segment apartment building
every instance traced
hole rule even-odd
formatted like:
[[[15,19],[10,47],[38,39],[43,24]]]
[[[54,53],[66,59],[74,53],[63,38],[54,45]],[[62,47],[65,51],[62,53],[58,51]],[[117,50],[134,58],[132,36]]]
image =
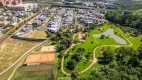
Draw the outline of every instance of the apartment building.
[[[0,0],[0,6],[13,5],[17,5],[23,1],[21,0]]]

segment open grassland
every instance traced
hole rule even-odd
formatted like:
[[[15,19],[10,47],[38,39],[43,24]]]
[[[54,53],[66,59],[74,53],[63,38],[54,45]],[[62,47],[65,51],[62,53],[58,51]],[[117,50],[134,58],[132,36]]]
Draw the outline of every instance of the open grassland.
[[[17,65],[18,67],[18,65],[21,61],[21,60],[10,69],[6,72],[0,76],[0,80],[8,80],[8,79],[12,73],[13,71],[16,67]]]
[[[13,80],[53,80],[54,78],[54,64],[41,64],[39,65],[35,65],[27,66],[23,66],[19,67],[19,68],[15,74],[15,77],[14,75]]]
[[[47,33],[44,31],[35,31],[31,33],[29,33],[23,37],[30,38],[34,38],[41,39],[45,39],[47,37]]]
[[[7,68],[19,58],[21,57],[19,56],[21,56],[28,50],[39,43],[40,42],[32,42],[20,40],[10,38],[8,39],[1,44],[0,47],[0,72],[6,69]]]

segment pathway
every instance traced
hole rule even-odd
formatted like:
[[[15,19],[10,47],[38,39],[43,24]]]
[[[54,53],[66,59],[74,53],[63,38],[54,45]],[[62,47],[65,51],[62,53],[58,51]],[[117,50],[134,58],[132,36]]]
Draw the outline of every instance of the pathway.
[[[61,70],[64,74],[68,75],[72,75],[71,74],[66,72],[65,70],[64,72],[64,56],[62,57],[61,66]],[[68,54],[66,53],[75,46],[80,44],[81,43],[77,44],[71,44],[71,45],[64,53],[64,54]],[[80,33],[77,33],[73,36],[73,40],[76,38],[74,37]]]

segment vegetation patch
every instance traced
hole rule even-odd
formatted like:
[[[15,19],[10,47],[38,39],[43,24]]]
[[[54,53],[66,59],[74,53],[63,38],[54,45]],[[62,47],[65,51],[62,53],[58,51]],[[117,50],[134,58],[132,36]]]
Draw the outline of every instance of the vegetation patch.
[[[41,64],[39,65],[27,66],[23,66],[19,67],[19,68],[15,76],[14,80],[50,80],[54,79],[54,65],[50,64]]]

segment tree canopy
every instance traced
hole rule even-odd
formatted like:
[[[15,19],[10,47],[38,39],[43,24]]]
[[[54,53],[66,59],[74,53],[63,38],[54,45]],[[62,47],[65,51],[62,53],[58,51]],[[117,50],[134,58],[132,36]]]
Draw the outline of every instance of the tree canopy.
[[[141,56],[142,50],[142,46],[141,46],[137,49],[139,50],[135,50],[131,48],[127,47],[122,47],[118,48],[114,51],[110,49],[107,49],[105,53],[104,51],[104,61],[105,59],[109,60],[114,59],[106,65],[102,66],[91,71],[90,76],[79,79],[82,80],[142,80],[142,60]]]
[[[124,26],[126,26],[137,29],[138,31],[136,33],[142,32],[142,16],[141,15],[133,14],[132,12],[124,14],[122,12],[111,11],[107,12],[105,16],[107,17],[105,18],[111,22]]]

